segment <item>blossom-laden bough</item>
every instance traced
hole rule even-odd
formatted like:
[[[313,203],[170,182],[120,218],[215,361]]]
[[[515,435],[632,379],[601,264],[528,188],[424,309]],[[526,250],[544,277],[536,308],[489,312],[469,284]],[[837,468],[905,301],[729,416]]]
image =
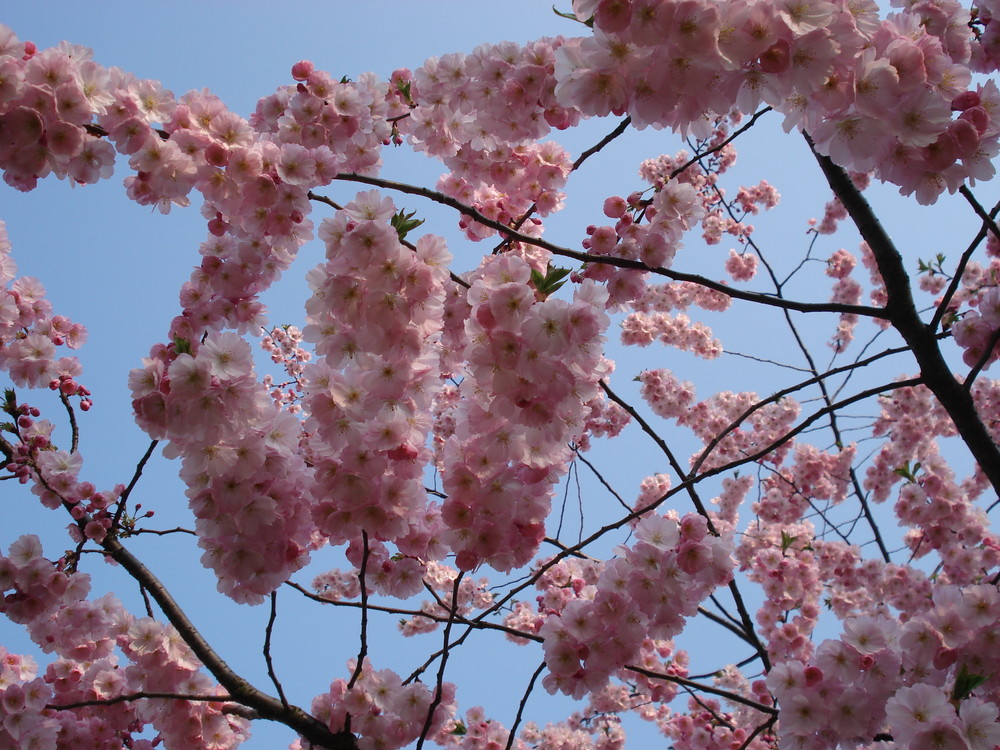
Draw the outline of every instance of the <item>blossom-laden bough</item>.
[[[431,57],[420,69],[339,81],[305,61],[245,120],[204,90],[176,98],[159,84],[95,63],[87,49],[67,44],[43,51],[0,26],[0,167],[7,185],[26,192],[51,175],[83,185],[110,177],[117,159],[128,164],[127,197],[166,213],[200,195],[208,233],[174,318],[129,378],[136,421],[152,440],[129,480],[103,491],[84,479],[78,439],[93,397],[78,361],[59,352],[84,344],[85,327],[55,313],[39,280],[17,276],[5,231],[0,238],[0,365],[17,389],[51,388],[64,410],[71,444],[56,445],[53,422],[12,388],[3,396],[5,477],[27,486],[45,507],[70,514],[73,550],[53,562],[27,533],[0,558],[0,610],[54,657],[40,676],[30,657],[1,651],[0,745],[15,748],[235,748],[254,720],[280,721],[298,734],[297,748],[500,747],[618,748],[625,741],[620,717],[631,712],[656,724],[676,748],[989,747],[1000,745],[1000,546],[987,521],[1000,487],[998,384],[983,377],[1000,343],[1000,229],[971,189],[992,177],[1000,143],[996,3],[910,2],[884,18],[873,1],[575,0],[572,14],[582,35]],[[186,532],[152,529],[135,498],[143,470],[158,445],[179,463],[203,563],[233,601],[272,607],[263,650],[276,697],[252,685],[216,653],[153,571],[127,548],[130,536]],[[772,395],[725,390],[706,396],[659,362],[641,371],[635,400],[619,384],[606,334],[619,313],[623,345],[662,344],[710,360],[733,353],[702,319],[705,312],[769,309],[802,358]],[[740,135],[773,119],[804,136],[833,195],[805,256],[786,276],[747,220],[781,198],[767,181],[724,192]],[[278,591],[285,584],[319,605],[360,609],[359,654],[306,711],[289,701],[269,655]],[[643,162],[638,183],[604,200],[601,222],[581,229],[579,250],[543,238],[546,218],[563,207],[573,173],[631,128],[669,128],[687,139],[687,149]],[[945,191],[961,192],[971,207],[975,235],[956,264],[920,260],[919,291],[862,192],[874,177],[929,205]],[[473,706],[460,713],[461,690],[447,680],[449,656],[474,633],[494,631],[542,653],[510,728]],[[631,421],[660,454],[632,503],[623,498],[588,457],[596,438],[618,438]],[[270,327],[261,298],[313,237],[315,207],[326,259],[310,272],[304,326]],[[407,636],[440,631],[434,652],[409,678],[376,666],[367,638],[368,619],[401,614]],[[496,240],[474,270],[456,273],[444,238],[414,234],[421,222],[392,196],[415,196],[451,208],[467,241]],[[570,540],[552,506],[561,482],[584,468],[606,489],[614,513]],[[687,653],[674,642],[695,622],[718,626],[747,652],[741,663],[692,674]],[[148,597],[144,616],[131,614],[116,597],[88,598],[90,551],[122,567]],[[406,143],[448,169],[433,190],[381,175],[381,148]],[[542,728],[521,718],[535,684],[586,702],[571,718]],[[611,134],[575,160],[548,134],[608,114],[621,118]],[[727,280],[675,268],[696,231],[710,249],[727,237],[740,248],[714,258]],[[855,278],[856,256],[839,248],[824,263],[812,252],[848,216],[861,234],[866,283]],[[831,364],[822,368],[803,333],[801,316],[830,316]],[[293,579],[323,547],[342,547],[350,567],[321,573],[309,588]],[[788,283],[817,268],[834,283],[829,302],[793,298]],[[899,336],[891,346],[844,359],[865,322]],[[941,441],[958,437],[976,463],[964,478],[946,460]],[[259,374],[248,340],[256,337],[281,373]],[[904,533],[895,546],[879,505],[890,499]],[[855,404],[879,411],[854,443]],[[814,642],[825,607],[841,635]],[[329,196],[352,182],[371,187],[341,200]],[[891,366],[918,374],[868,378]],[[418,594],[430,597],[416,610],[400,602]],[[676,446],[696,446],[686,464]],[[915,293],[934,298],[919,312]]]

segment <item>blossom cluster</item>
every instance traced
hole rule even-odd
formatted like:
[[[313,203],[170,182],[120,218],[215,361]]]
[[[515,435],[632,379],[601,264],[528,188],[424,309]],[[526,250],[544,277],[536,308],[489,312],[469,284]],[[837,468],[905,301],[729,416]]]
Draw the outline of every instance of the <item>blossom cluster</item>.
[[[90,588],[88,575],[68,571],[44,558],[37,536],[21,536],[0,559],[0,613],[23,625],[41,650],[58,655],[40,677],[27,659],[0,650],[0,743],[9,748],[60,750],[76,747],[120,748],[124,739],[131,743],[149,724],[157,731],[156,742],[165,741],[168,746],[192,746],[207,738],[220,750],[237,747],[249,736],[246,720],[224,712],[225,701],[219,688],[199,671],[202,665],[174,629],[147,617],[135,618],[110,594],[95,600],[86,599]],[[164,693],[180,696],[176,699],[143,699],[115,702],[116,697],[146,693]],[[220,700],[185,700],[182,696],[204,698],[219,694]],[[121,665],[117,653],[123,654],[129,663]],[[71,709],[58,707],[87,703]]]
[[[635,201],[635,208],[630,211],[624,201],[617,202],[612,198],[605,202],[605,215],[618,220],[614,226],[589,226],[583,246],[591,255],[611,257],[640,262],[650,268],[669,268],[681,244],[681,236],[703,217],[704,209],[697,190],[688,183],[673,181],[660,188],[648,202]],[[623,306],[642,295],[645,290],[647,271],[623,268],[597,262],[586,265],[581,277],[605,282],[609,293],[609,307]]]
[[[371,191],[360,194],[332,219],[324,221],[319,232],[327,245],[327,261],[307,276],[313,295],[307,303],[308,324],[303,331],[304,340],[313,343],[318,360],[304,368],[307,447],[313,467],[313,523],[334,545],[360,537],[363,531],[374,539],[394,542],[406,553],[432,560],[441,556],[439,515],[428,511],[422,471],[431,454],[426,444],[431,423],[427,416],[440,383],[439,354],[447,269],[450,256],[441,237],[422,236],[412,248],[401,244],[399,233],[389,222],[396,212],[391,200]]]
[[[204,552],[202,561],[217,573],[220,589],[239,601],[259,602],[293,572],[306,564],[313,539],[303,457],[297,452],[301,425],[295,416],[277,408],[255,376],[249,344],[234,332],[213,333],[197,344],[180,340],[169,347],[158,346],[129,377],[137,423],[154,439],[171,441],[164,454],[183,457],[180,475],[188,487],[186,494],[197,521],[195,529]]]
[[[793,748],[866,742],[879,733],[890,735],[896,743],[909,747],[991,748],[1000,742],[997,702],[997,657],[995,624],[1000,603],[995,586],[982,585],[967,587],[944,586],[936,588],[930,609],[902,623],[887,616],[864,616],[845,620],[842,638],[824,640],[809,661],[790,660],[775,665],[766,681],[782,708],[780,732],[784,743]]]
[[[873,174],[923,203],[933,202],[944,189],[955,191],[964,180],[988,179],[994,174],[990,159],[998,153],[997,90],[993,82],[973,85],[970,64],[988,60],[968,30],[969,11],[952,2],[907,4],[900,12],[880,20],[875,2],[749,3],[716,3],[700,0],[678,4],[651,0],[624,2],[577,0],[573,9],[580,20],[594,19],[594,36],[566,41],[556,52],[556,101],[575,104],[585,116],[627,112],[636,126],[670,127],[685,134],[706,135],[712,127],[705,111],[726,114],[734,105],[746,114],[768,104],[785,115],[784,129],[801,128],[811,135],[818,150],[846,168]],[[987,44],[996,33],[984,34]]]
[[[53,315],[52,305],[45,297],[45,290],[40,281],[32,277],[16,277],[16,263],[11,256],[11,245],[4,222],[0,220],[0,369],[7,371],[15,384],[30,387],[50,386],[67,396],[80,395],[83,408],[89,408],[89,392],[74,379],[83,371],[76,357],[57,357],[58,347],[79,348],[86,340],[86,329],[82,324],[76,323],[61,315]]]
[[[314,698],[311,707],[312,713],[335,733],[346,731],[359,735],[357,742],[360,750],[395,750],[413,742],[423,735],[433,738],[447,723],[454,712],[455,685],[446,682],[436,691],[418,681],[403,682],[399,675],[389,669],[375,670],[366,658],[359,670],[354,663],[348,665],[356,676],[350,680],[338,679],[331,684],[329,691]]]
[[[721,392],[705,400],[696,402],[694,385],[688,381],[681,381],[668,369],[643,370],[636,378],[642,383],[640,394],[656,414],[666,419],[675,419],[678,424],[690,428],[702,441],[706,448],[692,456],[691,462],[709,468],[740,460],[763,451],[767,454],[767,461],[776,465],[781,463],[789,448],[787,444],[767,450],[769,446],[785,433],[799,414],[800,408],[796,401],[788,397],[758,407],[758,396],[751,392],[735,393],[727,391]]]
[[[447,527],[446,542],[456,551],[458,568],[471,569],[485,561],[500,571],[528,563],[545,534],[544,526],[555,481],[566,469],[570,455],[569,445],[582,435],[590,410],[587,404],[598,392],[598,382],[610,366],[603,357],[604,332],[610,321],[604,312],[608,293],[591,281],[577,286],[572,302],[550,296],[542,300],[533,285],[530,264],[514,255],[490,256],[474,274],[467,295],[470,312],[465,324],[467,344],[463,353],[469,369],[458,390],[463,398],[454,407],[454,431],[442,447],[439,466],[448,496],[441,510]]]
[[[577,697],[604,686],[613,674],[638,658],[645,639],[668,640],[682,631],[685,619],[694,615],[701,601],[718,586],[729,582],[732,572],[732,542],[721,536],[710,534],[705,517],[690,514],[679,520],[668,516],[648,515],[639,520],[635,529],[636,541],[630,546],[620,548],[618,556],[603,565],[594,584],[581,587],[569,601],[559,601],[560,609],[548,612],[538,632],[544,639],[545,657],[549,672],[542,682],[550,692],[560,691]]]
[[[997,345],[1000,340],[997,333],[1000,328],[1000,287],[994,286],[984,291],[979,297],[977,309],[965,312],[961,318],[952,325],[952,334],[955,341],[963,350],[963,361],[969,366],[987,367],[1000,356]]]
[[[555,53],[563,39],[540,39],[521,48],[511,43],[481,45],[469,54],[454,53],[429,59],[414,72],[403,69],[393,73],[393,81],[410,106],[409,115],[395,123],[401,134],[406,135],[415,149],[440,158],[450,171],[439,180],[439,189],[492,219],[505,224],[522,224],[521,231],[535,236],[542,230],[538,218],[523,220],[535,212],[542,218],[562,206],[564,184],[573,166],[567,152],[555,141],[539,142],[553,127],[563,129],[576,124],[581,117],[574,107],[556,102],[554,74]],[[463,217],[459,224],[471,240],[493,236],[495,230]]]

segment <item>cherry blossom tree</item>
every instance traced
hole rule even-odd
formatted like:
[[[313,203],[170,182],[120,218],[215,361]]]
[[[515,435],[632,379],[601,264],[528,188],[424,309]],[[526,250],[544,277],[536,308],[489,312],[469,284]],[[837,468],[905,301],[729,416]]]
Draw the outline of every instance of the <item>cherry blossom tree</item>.
[[[418,68],[341,79],[304,60],[244,118],[206,90],[176,96],[158,83],[100,63],[75,43],[42,50],[0,25],[0,169],[10,190],[31,191],[43,177],[85,186],[123,173],[126,198],[165,214],[197,203],[207,226],[173,319],[165,320],[127,377],[136,423],[147,436],[137,464],[110,487],[88,481],[81,441],[101,391],[69,350],[104,346],[48,299],[41,279],[18,275],[13,247],[0,224],[0,366],[8,383],[1,405],[4,495],[28,495],[69,526],[68,550],[45,548],[32,527],[0,554],[0,612],[30,635],[42,657],[0,648],[0,748],[237,748],[262,721],[284,724],[293,748],[619,748],[629,721],[649,723],[675,748],[994,748],[1000,746],[1000,542],[988,526],[1000,489],[1000,383],[986,376],[1000,352],[1000,206],[980,202],[1000,148],[998,3],[901,2],[888,14],[870,0],[574,0],[562,36],[433,56]],[[236,605],[268,613],[261,637],[269,682],[255,685],[219,652],[140,549],[180,537]],[[772,247],[749,221],[781,200],[771,183],[733,183],[737,147],[768,126],[805,145],[814,162],[822,218],[803,228],[801,247]],[[350,611],[352,659],[327,674],[328,690],[299,700],[272,659],[274,627],[290,598],[317,612]],[[643,160],[632,183],[610,186],[569,243],[547,234],[595,154],[642,129],[671,131],[676,148]],[[950,193],[966,204],[949,252],[923,257],[898,249],[865,197],[874,182],[892,185],[922,212]],[[508,706],[472,706],[452,676],[456,654],[502,646],[532,653],[537,668]],[[163,459],[180,475],[189,523],[166,529],[142,495],[149,463]],[[283,274],[306,275],[309,291],[300,322],[271,322],[262,298]],[[409,184],[381,170],[384,152],[409,147],[444,166],[436,185]],[[420,658],[410,673],[369,641],[370,623],[391,616]],[[733,664],[689,657],[682,640],[693,631],[732,642]],[[572,711],[543,725],[525,720],[527,704],[546,691],[572,699]],[[631,460],[636,440],[656,451],[638,487],[614,482],[613,465]],[[459,239],[426,232],[417,206],[430,202],[449,211]],[[607,135],[573,156],[559,139],[599,117]],[[91,583],[109,566],[129,581],[130,593],[91,595]],[[737,360],[767,368],[767,394],[747,391]],[[295,261],[309,242],[324,254],[311,271]],[[768,344],[781,335],[797,348],[779,363]],[[579,529],[565,521],[579,478]],[[832,245],[850,224],[861,246]],[[707,324],[737,322],[732,342]]]

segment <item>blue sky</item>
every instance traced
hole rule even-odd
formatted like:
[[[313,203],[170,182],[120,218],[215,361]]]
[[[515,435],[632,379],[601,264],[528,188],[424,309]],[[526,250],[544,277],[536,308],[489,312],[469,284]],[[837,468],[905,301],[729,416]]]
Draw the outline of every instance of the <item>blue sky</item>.
[[[0,20],[41,49],[65,40],[93,47],[96,61],[161,81],[176,94],[207,87],[235,111],[247,116],[258,98],[289,82],[290,65],[304,58],[339,77],[371,70],[386,77],[395,67],[417,67],[427,56],[470,50],[479,43],[578,34],[584,28],[554,15],[547,2],[472,3],[431,0],[424,2],[299,2],[292,6],[261,2],[102,3],[100,7],[78,2],[8,3]],[[82,381],[94,391],[95,407],[82,421],[85,477],[102,487],[126,480],[148,443],[131,421],[126,376],[152,344],[160,340],[177,308],[176,293],[197,261],[197,246],[205,237],[204,221],[194,207],[163,217],[124,198],[121,168],[109,182],[81,189],[50,179],[29,195],[0,188],[0,218],[6,221],[20,273],[42,279],[58,312],[88,325],[91,339],[80,355],[86,370]],[[777,213],[754,222],[773,257],[790,269],[806,250],[806,218],[820,216],[829,194],[800,138],[782,134],[778,118],[765,119],[740,152],[740,173],[754,184],[763,176],[778,187],[785,201]],[[259,653],[265,609],[230,607],[215,594],[212,579],[181,563],[196,556],[186,538],[137,542],[226,658],[245,667],[258,686],[268,685]],[[283,595],[278,663],[294,701],[302,705],[344,671],[344,660],[356,651],[356,614],[296,608],[292,596]],[[597,156],[569,185],[570,202],[564,215],[554,218],[545,237],[577,249],[587,223],[604,223],[599,208],[605,196],[641,187],[635,173],[640,159],[682,147],[670,133],[648,131]],[[918,257],[960,252],[978,227],[959,200],[948,198],[929,211],[896,197],[891,189],[875,189],[870,196],[913,270]],[[524,684],[542,656],[537,649],[525,655],[488,635],[463,649],[466,683],[460,686],[461,710],[480,703],[509,726]],[[698,382],[701,397],[718,389],[774,391],[790,376],[733,356],[720,367],[662,350],[619,351],[612,356],[620,357],[616,387],[634,395],[633,374],[650,367],[675,366],[680,377]],[[64,519],[39,507],[33,498],[6,483],[0,486],[0,548],[27,529],[41,535],[51,558],[68,545]],[[735,311],[711,320],[728,348],[793,360],[786,335],[771,337],[772,319]],[[143,504],[157,510],[157,526],[190,525],[175,465],[161,459],[151,466],[139,489]],[[647,443],[635,431],[610,459],[619,490],[630,502],[642,477],[666,468]],[[274,323],[301,323],[305,273],[322,255],[313,243],[268,301]],[[375,664],[407,674],[438,642],[398,642],[391,617],[374,634]],[[396,199],[431,220],[422,228],[447,236],[458,265],[467,269],[485,248],[462,241],[452,216],[423,202]],[[387,152],[384,177],[433,186],[441,165],[399,150]],[[719,267],[731,244],[707,249],[693,236],[676,266],[684,270]],[[121,576],[94,563],[96,594],[112,588],[134,602],[135,590]],[[283,728],[258,725],[248,750],[285,746],[293,736]],[[574,155],[615,126],[607,122],[590,122],[582,135],[558,136]],[[858,240],[850,233],[821,241],[815,256],[825,258],[842,245],[855,252]],[[30,649],[21,632],[0,620],[0,642],[13,651]],[[555,706],[540,699],[529,706],[529,715],[539,722],[562,717]],[[708,652],[717,646],[715,630],[700,630],[690,644]],[[825,301],[829,286],[801,289],[800,299]],[[341,203],[351,198],[354,186],[329,188]],[[996,202],[996,185],[981,190],[983,203]],[[820,343],[832,324],[828,318],[815,329]],[[692,670],[722,666],[707,659]]]

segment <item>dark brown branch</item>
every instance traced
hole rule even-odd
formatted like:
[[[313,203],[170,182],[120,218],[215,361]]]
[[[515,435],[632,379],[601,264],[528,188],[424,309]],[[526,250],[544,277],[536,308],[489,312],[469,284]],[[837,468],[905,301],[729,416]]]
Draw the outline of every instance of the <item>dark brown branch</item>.
[[[620,122],[616,128],[595,145],[582,152],[573,163],[572,168],[573,171],[578,170],[587,159],[599,152],[614,140],[623,134],[631,123],[631,118],[627,116]]]
[[[688,687],[695,690],[717,695],[731,701],[742,704],[771,716],[777,716],[778,712],[776,708],[762,704],[729,691],[681,677],[657,672],[634,665],[626,665],[625,669],[645,676],[651,679],[657,679]]]
[[[1000,202],[988,214],[968,188],[963,185],[960,189],[960,193],[965,197],[982,221],[982,225],[976,236],[961,256],[948,287],[943,294],[930,324],[931,329],[936,330],[947,313],[951,301],[957,291],[966,267],[972,255],[978,248],[989,232],[992,232],[1000,238],[999,230],[995,222],[995,218],[1000,212]]]
[[[114,516],[112,528],[118,529],[121,518],[124,513],[127,501],[131,493],[139,480],[146,465],[159,441],[157,440],[152,440],[146,451],[137,464],[132,477],[128,485],[121,495],[118,500],[118,507]]]
[[[71,444],[70,453],[76,453],[78,449],[79,437],[79,429],[74,410],[67,395],[60,390],[59,393],[59,398],[67,412],[71,430]]]
[[[263,653],[267,668],[268,674],[277,691],[282,704],[286,709],[289,705],[282,686],[276,675],[271,654],[271,642],[274,624],[276,620],[277,612],[276,607],[277,591],[272,591],[270,595],[270,608],[269,619],[265,629],[265,640],[263,649]]]
[[[754,729],[740,746],[737,750],[746,750],[758,735],[772,727],[777,720],[777,716],[772,715],[768,720]]]
[[[156,530],[158,529],[137,529],[129,533],[129,536],[136,536],[142,534],[151,534],[159,536],[163,536],[171,534],[180,533],[195,536],[197,535],[195,531],[181,527],[176,527],[172,529]]]
[[[435,202],[448,206],[480,223],[497,231],[511,239],[541,248],[560,256],[571,258],[582,263],[594,263],[647,272],[677,281],[688,281],[722,293],[730,297],[774,307],[802,312],[848,313],[868,317],[887,318],[886,312],[878,307],[832,303],[808,303],[782,299],[765,294],[740,290],[695,274],[690,274],[667,269],[650,267],[638,261],[608,256],[599,256],[572,250],[541,239],[525,235],[498,221],[488,218],[473,208],[445,194],[421,187],[364,175],[341,173],[336,179],[356,182],[424,197]]]
[[[169,621],[212,675],[229,693],[232,700],[254,709],[262,719],[277,721],[296,731],[314,745],[329,750],[357,750],[355,738],[348,733],[334,733],[323,723],[296,705],[285,706],[277,699],[262,692],[236,673],[214,650],[204,638],[159,579],[115,538],[110,536],[102,543],[105,553],[120,565],[149,592]]]
[[[959,434],[995,490],[1000,494],[1000,451],[980,418],[971,395],[957,380],[941,353],[934,331],[921,320],[913,300],[909,277],[905,270],[901,256],[866,200],[843,169],[813,148],[813,152],[835,195],[839,198],[872,252],[885,285],[888,298],[886,312],[890,321],[909,346],[920,368],[922,380],[950,416]],[[813,147],[811,139],[806,135],[807,142]]]
[[[367,532],[362,530],[363,553],[359,572],[361,616],[360,629],[360,645],[355,668],[348,684],[348,689],[353,688],[363,671],[364,662],[368,651],[367,642],[368,608],[368,599],[366,575],[370,553]]]
[[[416,746],[416,750],[421,750],[433,723],[433,716],[440,704],[443,696],[443,687],[445,671],[452,645],[450,641],[451,628],[457,615],[459,591],[464,572],[459,572],[453,583],[451,609],[448,620],[445,625],[443,636],[443,644],[433,698],[429,706],[425,723]]]
[[[47,704],[45,709],[60,710],[69,710],[79,708],[95,706],[104,706],[147,699],[160,699],[179,700],[195,702],[208,702],[227,703],[235,700],[232,696],[222,695],[195,695],[179,693],[153,692],[147,692],[143,691],[115,696],[103,699],[97,699],[82,701],[66,704]]]
[[[533,673],[519,704],[515,719],[508,734],[508,738],[505,746],[505,750],[510,750],[513,744],[516,734],[517,729],[522,719],[524,710],[538,678],[547,666],[543,660]]]

